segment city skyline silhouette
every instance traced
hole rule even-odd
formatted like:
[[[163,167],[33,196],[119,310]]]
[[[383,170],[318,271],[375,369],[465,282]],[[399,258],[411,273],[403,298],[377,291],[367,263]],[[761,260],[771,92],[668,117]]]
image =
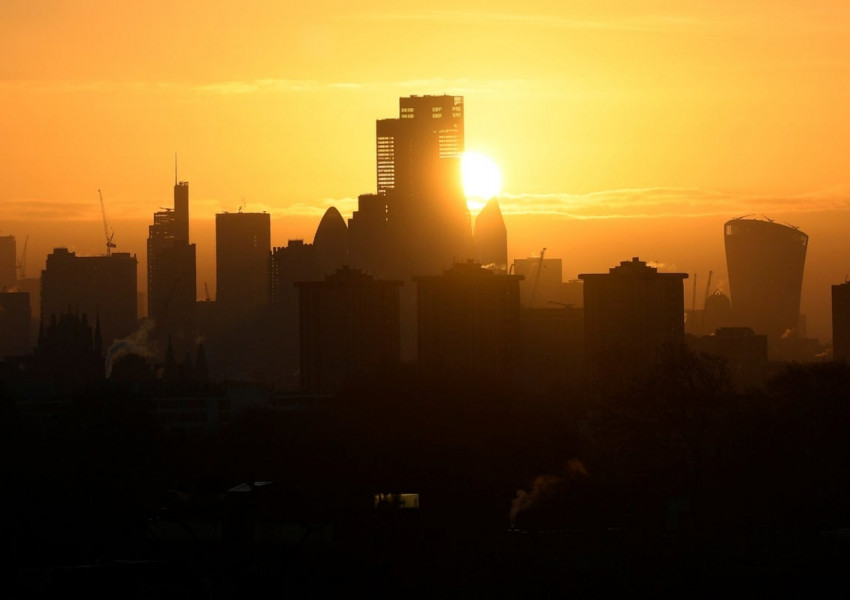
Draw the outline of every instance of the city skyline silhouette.
[[[284,47],[302,60],[276,61],[272,33],[292,26],[277,9],[269,9],[252,45],[232,47],[241,60],[212,61],[196,48],[209,48],[210,30],[200,24],[184,29],[193,14],[191,2],[151,21],[149,8],[130,9],[139,27],[122,28],[125,9],[92,6],[73,14],[56,6],[53,20],[8,5],[2,21],[4,50],[15,59],[2,86],[8,112],[17,118],[3,122],[4,138],[18,140],[0,163],[0,234],[30,235],[29,273],[36,273],[53,247],[65,246],[81,255],[98,254],[102,246],[97,190],[102,188],[119,248],[141,255],[151,211],[170,204],[171,155],[180,154],[183,177],[192,182],[198,265],[196,297],[204,298],[204,282],[215,296],[213,215],[246,205],[248,211],[270,213],[274,247],[311,236],[317,219],[331,203],[350,218],[358,194],[372,189],[374,119],[393,115],[398,96],[451,93],[465,96],[467,147],[493,157],[505,176],[500,207],[511,231],[509,258],[529,257],[545,246],[562,259],[569,278],[584,270],[600,271],[632,255],[724,282],[723,248],[712,227],[740,215],[757,214],[797,226],[812,235],[802,308],[816,337],[828,338],[829,286],[843,280],[850,266],[835,262],[846,246],[839,225],[847,210],[848,185],[841,157],[847,154],[850,125],[839,108],[846,104],[841,65],[833,60],[843,8],[774,7],[769,27],[760,22],[757,5],[734,15],[722,7],[683,7],[658,13],[633,13],[618,2],[606,8],[495,7],[477,17],[486,27],[475,29],[476,12],[440,11],[438,4],[419,14],[400,6],[381,10],[305,8],[303,17],[314,26],[287,38]],[[359,36],[393,25],[441,56],[451,50],[423,37],[417,23],[442,24],[473,35],[482,45],[452,54],[438,73],[423,55],[400,53],[389,68]],[[212,19],[242,39],[258,12],[225,5]],[[500,34],[533,41],[522,46],[523,61],[511,60],[509,49],[492,41]],[[76,28],[60,31],[56,23],[84,18],[108,34],[89,37]],[[47,60],[59,39],[73,68],[64,72]],[[356,69],[346,67],[355,55],[363,58]],[[146,273],[146,257],[140,256],[139,273]]]
[[[850,118],[850,64],[843,60],[850,9],[836,0],[816,6],[777,5],[761,0],[684,6],[493,1],[473,8],[442,0],[414,7],[382,0],[360,3],[181,2],[177,5],[8,1],[0,11],[0,157],[0,471],[8,485],[0,532],[13,597],[61,595],[225,598],[243,595],[367,594],[373,597],[493,597],[549,594],[702,597],[735,592],[814,597],[848,591],[850,464],[845,447],[850,421],[850,235]]]

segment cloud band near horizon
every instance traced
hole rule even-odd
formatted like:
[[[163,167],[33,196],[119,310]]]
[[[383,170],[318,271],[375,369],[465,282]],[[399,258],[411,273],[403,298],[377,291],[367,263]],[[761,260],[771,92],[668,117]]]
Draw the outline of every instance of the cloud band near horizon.
[[[497,198],[503,215],[535,216],[577,220],[598,219],[632,219],[721,216],[732,218],[753,214],[762,215],[850,210],[850,186],[797,194],[774,195],[758,194],[747,195],[695,188],[669,188],[661,187],[609,190],[579,194],[560,193],[542,194],[502,194]],[[95,203],[70,200],[55,201],[29,198],[4,199],[0,207],[0,219],[12,221],[100,220],[99,208]],[[321,217],[329,207],[334,206],[348,219],[357,208],[357,197],[323,198],[313,202],[297,201],[281,206],[271,202],[246,206],[245,212],[269,212],[273,218],[300,217]],[[121,219],[150,218],[157,208],[147,201],[143,203],[124,200],[111,202],[110,218]],[[192,201],[194,219],[213,218],[216,213],[228,211],[225,203],[213,198],[199,198]]]

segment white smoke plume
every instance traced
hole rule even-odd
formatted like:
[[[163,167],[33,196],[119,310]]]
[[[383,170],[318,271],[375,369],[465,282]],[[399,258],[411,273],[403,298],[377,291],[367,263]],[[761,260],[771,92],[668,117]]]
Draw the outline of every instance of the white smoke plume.
[[[151,334],[155,324],[153,319],[144,319],[140,324],[138,329],[128,336],[122,339],[114,341],[108,350],[105,363],[105,375],[109,379],[115,360],[127,354],[135,354],[144,358],[148,358],[156,355],[157,349],[151,339]]]
[[[515,525],[517,516],[522,512],[530,508],[541,501],[555,494],[561,485],[569,482],[579,477],[587,477],[588,473],[583,463],[578,458],[571,458],[565,464],[563,476],[550,475],[546,474],[537,476],[534,480],[530,491],[518,490],[512,502],[509,515],[511,526]]]

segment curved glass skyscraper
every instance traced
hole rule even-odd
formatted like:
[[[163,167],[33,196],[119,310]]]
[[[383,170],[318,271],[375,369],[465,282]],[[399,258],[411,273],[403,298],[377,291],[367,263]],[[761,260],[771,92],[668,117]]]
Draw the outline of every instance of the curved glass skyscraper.
[[[725,246],[733,315],[739,325],[751,327],[757,334],[765,334],[772,340],[796,335],[799,321],[803,273],[809,236],[794,227],[765,220],[739,218],[726,222],[724,230]]]

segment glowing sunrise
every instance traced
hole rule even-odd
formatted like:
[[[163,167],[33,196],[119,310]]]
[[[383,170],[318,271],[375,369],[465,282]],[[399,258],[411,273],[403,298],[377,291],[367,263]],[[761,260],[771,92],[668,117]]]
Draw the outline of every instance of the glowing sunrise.
[[[729,597],[847,597],[850,526],[850,168],[850,1],[515,0],[402,2],[395,0],[0,0],[0,450],[6,510],[0,512],[7,597],[296,598]]]
[[[29,240],[29,272],[37,272],[53,246],[64,245],[92,255],[102,249],[98,188],[103,190],[118,249],[137,253],[145,271],[144,240],[151,211],[168,203],[175,151],[179,158],[179,175],[192,183],[192,235],[198,246],[198,298],[205,282],[214,289],[213,217],[218,211],[267,211],[272,217],[272,244],[282,245],[291,237],[310,238],[324,209],[334,204],[347,219],[356,208],[356,196],[374,189],[374,120],[393,113],[398,96],[453,93],[465,97],[467,145],[489,155],[505,178],[499,201],[509,227],[510,258],[531,256],[543,246],[564,259],[565,277],[573,277],[582,269],[601,269],[635,253],[705,277],[710,269],[717,284],[726,285],[721,228],[726,219],[755,212],[800,227],[812,236],[802,309],[821,338],[829,335],[827,286],[845,277],[846,238],[837,231],[850,206],[845,163],[850,150],[849,66],[844,57],[850,10],[844,2],[781,5],[759,1],[692,5],[619,1],[603,5],[493,2],[484,11],[439,1],[419,10],[381,0],[362,3],[319,2],[296,7],[256,2],[200,2],[119,4],[13,0],[0,6],[0,112],[0,135],[9,142],[0,149],[0,231]]]
[[[465,152],[461,159],[462,180],[464,189],[470,209],[476,212],[480,210],[488,200],[498,195],[502,186],[501,174],[498,167],[493,160],[484,154],[473,152]]]

